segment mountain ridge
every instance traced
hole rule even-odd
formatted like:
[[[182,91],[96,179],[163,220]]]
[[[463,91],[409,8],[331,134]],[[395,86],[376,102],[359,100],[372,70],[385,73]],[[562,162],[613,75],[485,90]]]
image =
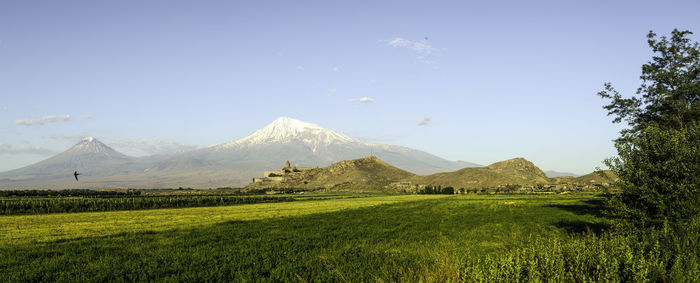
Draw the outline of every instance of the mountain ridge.
[[[428,174],[455,170],[464,167],[481,165],[460,161],[450,161],[419,150],[393,145],[365,143],[335,131],[323,128],[317,125],[282,116],[264,127],[243,138],[198,149],[169,154],[162,154],[144,157],[130,157],[116,151],[92,137],[87,137],[73,147],[53,157],[25,167],[0,173],[0,187],[15,187],[22,181],[32,181],[26,186],[75,187],[87,188],[107,186],[139,187],[184,186],[198,187],[235,186],[245,186],[259,171],[275,169],[282,160],[292,160],[300,166],[327,166],[339,161],[373,155],[403,170],[418,174]],[[81,171],[85,174],[80,183],[71,183],[65,180],[64,175],[75,170]],[[69,152],[85,152],[92,150],[92,155],[73,154]],[[58,156],[72,156],[77,158],[62,158]],[[164,176],[168,176],[171,180],[165,180]],[[55,183],[47,182],[54,178]]]
[[[539,190],[584,189],[589,189],[610,184],[616,176],[609,171],[595,172],[580,178],[566,177],[548,178],[543,171],[531,162],[523,158],[515,158],[497,162],[485,167],[475,168],[466,168],[451,172],[446,172],[423,176],[416,175],[392,166],[373,156],[356,159],[342,161],[323,168],[299,168],[285,167],[278,171],[266,171],[263,178],[254,178],[252,182],[245,187],[246,190],[313,190],[336,191],[369,192],[401,192],[416,193],[428,186],[452,187],[456,189],[490,189],[510,186],[535,188]]]

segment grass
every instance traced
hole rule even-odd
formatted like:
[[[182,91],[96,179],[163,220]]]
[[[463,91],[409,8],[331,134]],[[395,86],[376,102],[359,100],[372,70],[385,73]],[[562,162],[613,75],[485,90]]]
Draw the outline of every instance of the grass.
[[[284,202],[302,200],[314,200],[355,197],[363,197],[359,195],[290,195],[286,194],[276,195],[211,195],[177,194],[167,195],[145,195],[123,196],[79,196],[23,197],[0,197],[0,215],[42,214],[51,213],[84,212],[132,210],[213,206],[226,206],[242,204]]]
[[[0,216],[0,273],[9,281],[136,281],[154,280],[173,281],[199,281],[216,280],[239,281],[414,281],[429,278],[436,280],[460,277],[470,259],[507,255],[509,251],[521,249],[540,239],[568,240],[574,232],[607,225],[607,220],[599,217],[595,204],[596,197],[591,195],[545,196],[510,195],[473,196],[410,195],[244,205],[225,207],[209,207],[87,213],[10,216]]]
[[[34,215],[0,216],[0,243],[42,242],[84,237],[94,237],[107,236],[113,234],[149,231],[154,232],[182,228],[189,228],[197,226],[204,226],[231,221],[248,221],[269,218],[286,217],[329,212],[346,209],[352,209],[367,206],[423,199],[431,199],[421,196],[405,195],[407,196],[386,196],[356,199],[348,198],[314,201],[252,204],[248,205],[162,209],[81,213],[60,213],[44,215]]]

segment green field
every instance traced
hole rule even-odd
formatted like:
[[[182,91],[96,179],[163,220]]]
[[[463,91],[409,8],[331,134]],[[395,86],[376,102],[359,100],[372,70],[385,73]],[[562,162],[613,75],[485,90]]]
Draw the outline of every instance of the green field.
[[[616,270],[582,271],[578,278],[564,260],[551,276],[537,270],[547,267],[549,254],[540,255],[537,249],[528,253],[528,249],[539,247],[552,253],[553,258],[591,244],[590,239],[598,243],[596,234],[611,223],[601,216],[600,197],[589,195],[403,195],[252,204],[224,206],[76,213],[0,216],[0,277],[1,281],[212,281],[294,281],[311,282],[404,281],[487,280],[497,278],[502,280],[534,276],[549,278],[595,280],[594,276],[627,273]],[[588,253],[595,260],[600,252],[591,247]],[[531,254],[540,262],[535,265],[527,260]],[[617,253],[626,252],[623,244]],[[637,255],[627,260],[637,260]]]

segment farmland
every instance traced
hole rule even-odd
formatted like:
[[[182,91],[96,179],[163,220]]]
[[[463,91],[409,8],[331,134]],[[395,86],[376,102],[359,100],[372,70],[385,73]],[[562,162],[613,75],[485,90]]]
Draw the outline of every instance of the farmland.
[[[642,271],[620,269],[625,260],[638,266],[640,258],[654,256],[644,252],[626,259],[624,254],[637,251],[628,238],[606,235],[601,231],[612,223],[601,215],[600,196],[584,195],[409,195],[346,197],[315,200],[221,206],[76,213],[61,213],[0,216],[0,271],[6,279],[13,281],[63,281],[74,280],[101,281],[115,279],[130,281],[157,280],[309,281],[444,280],[451,279],[475,281],[497,278],[558,278],[574,280],[619,279],[648,278],[655,268],[653,264],[641,265]],[[579,254],[578,259],[568,258],[567,253]]]

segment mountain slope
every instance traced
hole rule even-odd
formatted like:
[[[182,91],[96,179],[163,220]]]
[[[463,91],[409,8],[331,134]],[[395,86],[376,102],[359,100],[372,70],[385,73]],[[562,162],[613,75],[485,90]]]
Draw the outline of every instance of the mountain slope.
[[[581,184],[608,184],[612,183],[618,179],[617,175],[614,171],[610,170],[602,170],[594,172],[575,178],[574,177],[574,182]]]
[[[113,167],[120,166],[134,161],[136,159],[120,153],[92,137],[87,137],[82,140],[69,149],[59,154],[47,159],[25,167],[5,172],[0,174],[0,178],[5,178],[11,180],[36,179],[43,179],[60,176],[70,176],[75,170],[87,175],[96,175],[114,173]]]
[[[394,167],[384,162],[373,156],[358,159],[342,161],[323,168],[316,168],[304,171],[296,172],[289,170],[291,172],[279,173],[281,181],[272,181],[254,182],[248,185],[245,189],[282,188],[309,189],[323,189],[337,191],[362,191],[367,192],[388,191],[386,187],[391,183],[415,176],[411,173]]]
[[[179,160],[186,159],[203,163],[202,169],[213,168],[264,170],[276,169],[285,160],[291,160],[294,165],[302,167],[319,166],[326,166],[344,160],[359,158],[363,156],[374,156],[396,167],[419,174],[428,174],[455,170],[466,167],[481,166],[473,163],[449,161],[421,151],[400,146],[365,143],[335,131],[323,128],[317,125],[285,117],[277,119],[265,127],[244,138],[231,142],[214,145],[202,149],[177,154],[161,158],[148,170],[159,170],[163,168],[172,171],[181,169],[171,164],[181,163]]]
[[[549,180],[544,172],[543,172],[531,162],[523,158],[515,158],[509,160],[498,162],[485,167],[477,168],[466,168],[452,172],[441,173],[425,176],[416,176],[408,180],[413,184],[426,185],[430,185],[451,186],[455,188],[482,188],[495,187],[503,185],[524,185],[547,184]]]

